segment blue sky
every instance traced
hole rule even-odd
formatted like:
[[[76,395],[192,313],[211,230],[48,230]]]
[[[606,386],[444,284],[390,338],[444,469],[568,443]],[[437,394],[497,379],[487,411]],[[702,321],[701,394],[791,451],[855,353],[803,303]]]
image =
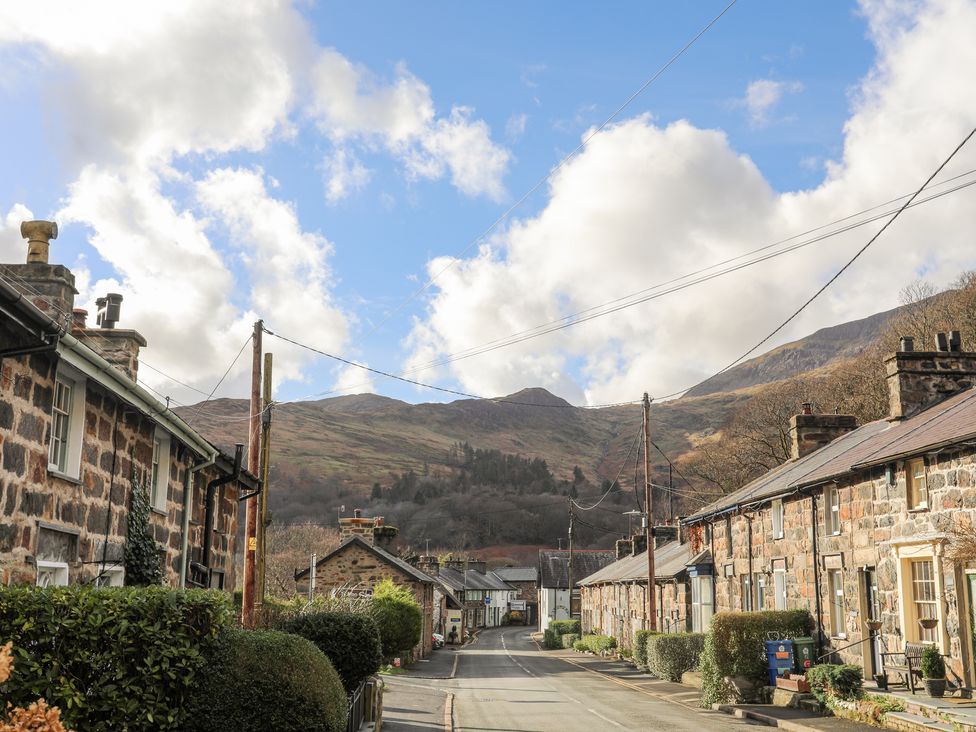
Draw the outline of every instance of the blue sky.
[[[473,250],[418,298],[408,299],[449,256],[460,252],[638,88],[668,58],[724,7],[725,2],[573,6],[549,1],[519,7],[466,3],[301,3],[294,7],[243,3],[237,11],[210,4],[126,12],[107,30],[68,3],[0,10],[0,98],[11,113],[1,117],[0,254],[18,260],[21,244],[14,229],[23,209],[64,222],[54,255],[81,273],[83,302],[112,287],[126,293],[125,316],[151,340],[145,361],[206,392],[228,365],[257,314],[281,332],[380,369],[399,371],[605,300],[909,191],[956,141],[973,105],[936,89],[914,103],[932,117],[929,127],[891,91],[917,83],[906,68],[932,62],[940,27],[964,30],[973,19],[967,3],[836,3],[741,0],[694,47],[624,111],[567,169],[512,213],[483,252]],[[414,377],[485,395],[541,384],[581,404],[622,400],[692,382],[737,355],[735,346],[759,335],[840,262],[852,238],[718,286],[701,286],[688,298],[632,308],[626,315],[445,369],[419,370]],[[896,304],[898,288],[923,272],[942,284],[968,262],[962,246],[913,253],[894,286],[868,294],[854,282],[784,337]],[[279,398],[289,399],[352,385],[413,401],[447,397],[342,371],[336,364],[283,348]],[[910,161],[886,156],[880,143],[908,145],[926,128],[936,133]],[[187,402],[196,399],[184,387],[147,372],[150,385]],[[673,358],[692,325],[708,347]],[[326,186],[341,159],[346,187],[329,198]],[[221,393],[241,394],[246,375],[238,367]],[[943,54],[963,53],[963,39],[943,33]],[[659,223],[669,240],[642,242],[633,232],[656,232]],[[636,186],[648,193],[646,202],[621,203]],[[585,264],[593,247],[607,249],[597,266]],[[574,230],[607,233],[578,240]],[[405,105],[390,112],[397,88]],[[186,249],[210,252],[198,262]]]

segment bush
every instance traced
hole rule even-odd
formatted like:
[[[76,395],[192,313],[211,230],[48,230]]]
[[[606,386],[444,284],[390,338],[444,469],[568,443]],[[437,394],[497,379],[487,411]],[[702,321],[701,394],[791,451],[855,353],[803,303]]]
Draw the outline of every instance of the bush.
[[[704,647],[705,635],[700,633],[672,633],[670,634],[656,634],[648,638],[646,642],[648,665],[659,677],[675,682],[680,682],[682,674],[686,671],[698,669],[700,657]]]
[[[568,649],[574,648],[574,643],[580,639],[580,635],[575,633],[566,633],[561,636],[561,648]]]
[[[378,671],[383,661],[380,633],[376,622],[369,616],[348,612],[332,611],[305,614],[279,623],[279,629],[309,639],[327,656],[339,674],[348,693],[354,691],[362,681]]]
[[[934,646],[927,646],[923,651],[921,659],[921,671],[924,679],[943,679],[945,676],[945,666],[943,658],[938,649]]]
[[[390,659],[405,651],[412,649],[421,640],[423,628],[423,617],[421,608],[411,591],[395,584],[389,580],[384,580],[374,587],[371,605],[371,614],[379,629],[384,658]]]
[[[309,640],[280,631],[246,631],[232,630],[224,633],[210,657],[206,673],[188,701],[185,729],[191,732],[340,732],[346,727],[347,695],[338,674],[326,656]]]
[[[558,637],[568,633],[574,633],[578,635],[582,635],[580,620],[555,620],[550,622],[549,626]]]
[[[125,729],[129,732],[184,729],[184,700],[201,675],[207,656],[220,631],[233,621],[229,601],[222,593],[200,590],[180,591],[161,588],[95,588],[87,585],[49,588],[27,587],[0,588],[0,638],[13,642],[14,671],[5,685],[5,700],[23,707],[40,697],[61,709],[65,727],[90,731]]]
[[[634,657],[637,664],[642,667],[648,667],[648,642],[651,636],[657,635],[657,631],[644,630],[640,630],[636,632],[635,643],[635,650]]]
[[[848,701],[857,700],[862,694],[863,670],[858,666],[850,664],[839,665],[829,664],[821,664],[807,669],[806,678],[811,685],[811,690],[820,702],[829,705],[832,698]]]
[[[586,652],[588,649],[588,644],[581,639],[575,641],[573,645],[573,649],[579,652]]]
[[[814,627],[813,619],[809,612],[804,610],[787,611],[733,612],[718,613],[712,617],[710,628],[703,650],[699,667],[702,678],[702,706],[709,707],[714,703],[734,701],[734,692],[724,680],[727,676],[742,677],[753,682],[759,689],[767,677],[767,666],[763,642],[771,637],[788,639],[810,635]]]
[[[547,627],[543,635],[543,648],[551,650],[561,648],[561,637],[557,635],[552,629]]]
[[[598,655],[617,647],[617,642],[614,637],[605,635],[585,635],[579,640],[583,645],[582,650],[586,650]]]

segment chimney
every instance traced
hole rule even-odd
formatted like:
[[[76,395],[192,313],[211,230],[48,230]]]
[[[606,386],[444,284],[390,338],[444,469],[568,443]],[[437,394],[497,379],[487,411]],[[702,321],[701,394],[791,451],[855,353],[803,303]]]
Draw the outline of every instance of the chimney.
[[[84,331],[87,327],[87,317],[88,313],[86,309],[76,308],[72,312],[72,329],[71,327],[72,334],[77,336],[79,331]]]
[[[615,555],[618,560],[625,558],[625,557],[633,555],[633,542],[628,539],[620,539],[615,542]]]
[[[358,508],[354,510],[354,517],[339,517],[340,542],[344,542],[354,536],[359,536],[370,544],[374,545],[374,531],[377,526],[376,519],[369,517],[366,518],[362,517],[362,510]],[[382,522],[378,525],[382,527]]]
[[[669,525],[653,526],[653,536],[655,550],[666,544],[678,540],[678,526]]]
[[[646,536],[642,534],[636,534],[631,537],[631,541],[633,548],[633,555],[637,555],[646,551],[647,547]]]
[[[22,222],[20,231],[23,238],[28,239],[28,250],[25,264],[5,264],[2,275],[11,279],[11,284],[23,294],[39,309],[57,322],[68,328],[76,293],[74,276],[64,265],[52,265],[48,263],[50,240],[58,237],[58,228],[56,222],[36,220]]]
[[[96,299],[97,313],[95,328],[83,327],[77,331],[73,328],[72,333],[111,364],[135,381],[138,375],[139,357],[140,348],[147,345],[146,339],[135,330],[115,328],[121,313],[122,294],[110,293],[105,296]],[[75,311],[75,324],[79,321],[78,311]],[[80,322],[86,322],[84,316]]]
[[[439,562],[437,557],[435,556],[422,555],[417,562],[417,566],[419,570],[432,577],[437,577],[439,574]]]
[[[857,428],[856,417],[850,415],[828,414],[815,414],[810,403],[806,402],[801,405],[801,413],[793,416],[790,421],[791,455],[794,460],[805,456],[826,445],[838,437]]]
[[[908,418],[954,393],[972,386],[976,381],[976,353],[962,351],[959,331],[936,334],[934,351],[915,351],[912,338],[901,338],[901,350],[885,359],[889,397],[889,420]]]
[[[473,559],[468,559],[468,569],[476,572],[482,574],[486,574],[487,570],[487,565],[486,561],[484,561]]]

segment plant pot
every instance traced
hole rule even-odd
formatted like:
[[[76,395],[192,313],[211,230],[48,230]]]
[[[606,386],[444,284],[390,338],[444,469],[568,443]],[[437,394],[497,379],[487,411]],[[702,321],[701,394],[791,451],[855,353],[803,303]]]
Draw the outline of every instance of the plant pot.
[[[888,678],[887,674],[875,674],[873,677],[879,690],[884,691],[888,689]]]
[[[865,623],[869,630],[873,632],[877,632],[882,626],[882,621],[874,619],[869,619]]]
[[[927,630],[934,629],[938,624],[937,618],[922,618],[918,620],[918,624],[923,628]]]
[[[946,681],[944,678],[940,679],[930,679],[926,678],[922,680],[924,688],[930,697],[937,698],[941,698],[944,696],[946,687]]]

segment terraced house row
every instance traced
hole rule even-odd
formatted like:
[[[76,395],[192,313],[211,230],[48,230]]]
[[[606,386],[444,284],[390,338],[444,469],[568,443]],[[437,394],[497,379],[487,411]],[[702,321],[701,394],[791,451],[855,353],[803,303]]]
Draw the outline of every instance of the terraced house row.
[[[125,584],[124,546],[134,485],[144,486],[149,493],[151,527],[168,584],[234,588],[239,493],[258,488],[257,479],[240,469],[240,456],[225,456],[137,381],[140,349],[147,343],[137,331],[118,328],[122,297],[110,294],[100,299],[96,327],[88,327],[86,312],[74,309],[75,281],[70,269],[48,263],[50,242],[58,236],[54,222],[36,221],[23,223],[21,232],[27,240],[27,263],[0,265],[0,582],[63,585],[71,583]]]
[[[681,619],[676,629],[705,630],[713,612],[807,608],[818,621],[820,650],[838,660],[863,666],[866,677],[882,671],[885,652],[901,652],[907,643],[934,643],[946,656],[950,672],[969,685],[976,683],[976,556],[965,550],[976,516],[976,355],[962,350],[957,333],[938,336],[935,350],[919,351],[910,338],[902,338],[900,350],[885,359],[890,409],[888,418],[857,426],[852,416],[814,413],[809,403],[791,421],[792,459],[685,519],[682,528],[688,544],[687,591],[671,602],[663,595],[663,616]]]

